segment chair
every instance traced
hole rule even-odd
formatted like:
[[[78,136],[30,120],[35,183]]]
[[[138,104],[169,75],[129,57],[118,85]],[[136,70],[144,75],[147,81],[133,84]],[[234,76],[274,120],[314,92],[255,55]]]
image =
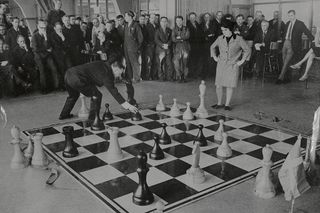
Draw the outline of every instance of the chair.
[[[270,45],[270,51],[269,53],[265,53],[264,58],[264,67],[262,75],[262,82],[263,84],[266,76],[266,75],[274,77],[278,75],[280,71],[279,62],[279,50],[278,52],[279,47],[279,43],[277,42],[271,42]]]

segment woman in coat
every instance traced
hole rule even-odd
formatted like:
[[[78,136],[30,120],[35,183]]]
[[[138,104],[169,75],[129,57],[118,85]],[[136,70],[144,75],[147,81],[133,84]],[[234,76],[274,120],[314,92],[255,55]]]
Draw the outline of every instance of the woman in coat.
[[[242,37],[237,35],[233,34],[234,23],[228,20],[223,20],[221,28],[223,35],[219,36],[216,40],[211,46],[211,55],[217,63],[216,77],[215,81],[218,103],[212,106],[214,109],[223,108],[229,111],[231,110],[230,103],[232,97],[233,91],[237,86],[238,79],[239,75],[239,67],[247,60],[249,60],[251,50],[247,44]],[[226,100],[225,105],[222,104],[223,88],[226,87]],[[219,50],[220,55],[217,55],[216,46]]]

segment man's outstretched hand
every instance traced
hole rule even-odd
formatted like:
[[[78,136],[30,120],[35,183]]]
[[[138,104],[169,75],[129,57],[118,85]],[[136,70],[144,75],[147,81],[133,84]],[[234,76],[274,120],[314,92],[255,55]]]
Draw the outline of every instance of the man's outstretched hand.
[[[138,108],[132,105],[127,102],[125,102],[122,104],[123,108],[124,108],[132,112],[133,113],[137,113],[139,111]]]

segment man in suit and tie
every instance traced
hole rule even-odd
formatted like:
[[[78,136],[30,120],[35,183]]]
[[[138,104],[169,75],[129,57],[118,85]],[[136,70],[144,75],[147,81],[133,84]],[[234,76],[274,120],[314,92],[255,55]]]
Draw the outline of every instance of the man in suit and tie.
[[[310,31],[307,28],[303,22],[299,20],[297,20],[295,14],[296,14],[295,10],[289,10],[288,12],[288,16],[289,20],[286,24],[285,31],[283,41],[284,41],[283,46],[282,52],[283,64],[280,75],[279,76],[276,82],[276,84],[288,83],[291,80],[287,77],[285,80],[287,69],[292,58],[295,56],[297,57],[299,53],[302,49],[302,34],[305,34],[311,42],[314,38]]]
[[[150,14],[149,23],[146,24],[147,35],[144,39],[144,40],[146,44],[145,56],[146,66],[146,76],[145,76],[147,80],[154,79],[152,80],[157,79],[158,76],[156,75],[155,70],[155,62],[154,58],[155,54],[155,33],[158,27],[155,22],[156,17],[154,13],[152,13]]]
[[[60,120],[71,118],[74,116],[71,113],[71,112],[81,92],[85,96],[92,98],[94,96],[98,98],[97,108],[96,109],[91,98],[90,112],[91,116],[95,111],[100,111],[100,108],[102,96],[101,92],[96,88],[105,86],[111,94],[122,107],[134,113],[138,112],[138,110],[134,105],[137,103],[134,99],[134,90],[131,81],[126,80],[122,80],[126,83],[128,98],[128,102],[124,99],[115,86],[114,82],[116,78],[122,78],[125,70],[124,64],[119,61],[116,61],[111,64],[107,62],[99,61],[94,62],[85,64],[73,67],[67,70],[64,78],[68,96],[59,117]]]
[[[261,28],[257,33],[254,39],[254,46],[257,53],[256,58],[256,64],[257,70],[256,70],[258,78],[262,73],[264,68],[265,62],[265,54],[270,52],[270,46],[271,42],[273,42],[277,41],[277,39],[276,35],[273,30],[269,28],[269,22],[268,22],[264,20],[261,22]]]
[[[18,46],[17,39],[19,35],[22,35],[22,33],[19,26],[19,21],[20,21],[18,17],[14,17],[12,20],[12,26],[7,32],[7,36],[5,42],[9,45],[9,49],[13,50],[14,49]],[[25,41],[29,40],[29,38],[28,37],[24,37]],[[26,43],[30,44],[30,41]],[[29,46],[26,48],[30,48]],[[25,36],[24,34],[23,36]]]

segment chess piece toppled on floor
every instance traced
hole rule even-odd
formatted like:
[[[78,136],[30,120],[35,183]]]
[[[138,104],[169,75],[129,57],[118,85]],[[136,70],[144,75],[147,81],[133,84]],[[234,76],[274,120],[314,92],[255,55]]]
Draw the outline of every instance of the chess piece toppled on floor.
[[[154,137],[154,144],[153,148],[149,154],[149,158],[155,160],[160,160],[165,158],[164,153],[159,144],[160,143],[159,141],[159,137],[160,136],[156,135]]]
[[[46,182],[47,185],[51,185],[57,180],[59,176],[59,172],[57,168],[51,168],[51,171],[49,177]]]
[[[161,124],[162,128],[163,128],[161,133],[159,139],[160,144],[169,144],[171,143],[171,139],[169,135],[166,130],[167,124],[165,123],[163,123]]]
[[[20,145],[20,144],[22,140],[20,137],[20,130],[18,127],[14,126],[11,129],[11,135],[13,139],[12,139],[10,143],[12,144],[14,148],[14,153],[11,162],[10,167],[13,169],[19,169],[24,168],[27,166],[26,163],[25,158],[21,150]]]
[[[86,104],[86,99],[85,101],[86,97],[82,94],[80,94],[81,106],[78,112],[78,117],[81,118],[87,119],[89,116],[89,111]]]
[[[100,131],[105,129],[104,123],[103,122],[100,118],[100,106],[98,106],[98,102],[97,97],[93,96],[92,99],[94,107],[95,113],[94,121],[93,122],[91,126],[91,130],[96,131]]]
[[[64,136],[65,134],[65,147],[62,154],[64,158],[71,158],[75,157],[79,155],[79,153],[75,144],[73,140],[73,138],[74,128],[71,126],[66,126],[62,128],[63,132]]]
[[[194,144],[192,153],[193,157],[193,162],[191,168],[187,170],[186,175],[187,173],[187,178],[189,179],[191,183],[196,184],[200,184],[204,182],[205,180],[205,176],[204,171],[200,168],[199,164],[200,160],[200,144],[199,142],[195,142]]]
[[[32,158],[31,165],[35,167],[41,167],[39,168],[46,167],[49,163],[49,162],[46,154],[43,149],[42,145],[43,133],[37,133],[31,137],[34,142],[34,152]]]
[[[137,171],[139,178],[139,183],[136,190],[134,191],[132,199],[134,204],[142,206],[147,205],[149,205],[154,202],[154,197],[147,184],[147,174],[149,170],[147,166],[147,154],[140,150],[139,154],[137,156],[138,162]]]
[[[275,187],[272,181],[273,177],[273,174],[271,170],[271,165],[272,167],[273,163],[271,159],[273,151],[269,144],[268,144],[262,149],[263,159],[261,162],[262,167],[259,171],[256,178],[255,187],[255,195],[261,198],[268,199],[274,197],[276,194]]]
[[[159,102],[156,106],[156,111],[165,111],[165,107],[166,108],[163,102],[163,97],[160,93],[159,98]]]
[[[194,116],[191,110],[190,106],[190,102],[187,102],[186,105],[187,106],[185,112],[183,114],[183,120],[193,120],[194,118]]]
[[[102,118],[104,122],[105,121],[108,121],[113,119],[113,114],[111,113],[109,107],[110,109],[110,106],[107,102],[105,105],[105,109],[106,108]]]
[[[201,147],[209,145],[207,143],[207,142],[206,138],[203,133],[203,127],[205,127],[201,124],[198,125],[199,131],[196,138],[195,137],[195,142],[199,142],[199,144]]]
[[[173,100],[173,104],[170,111],[170,117],[176,117],[180,116],[180,110],[177,105],[177,99],[174,98]]]
[[[219,127],[217,131],[216,132],[215,137],[214,135],[214,140],[219,143],[221,143],[223,139],[224,127],[224,122],[221,118],[221,120],[219,120]]]
[[[307,182],[303,164],[303,158],[302,160],[300,145],[301,147],[301,135],[299,135],[297,140],[287,156],[285,161],[279,171],[278,175],[280,183],[284,191],[284,195],[286,200],[289,201],[294,199],[298,197],[310,188],[310,186]]]
[[[227,139],[227,134],[225,133],[221,134],[223,135],[223,139],[221,144],[218,148],[217,151],[217,155],[220,157],[227,158],[232,156],[232,150],[229,145]]]
[[[123,154],[119,144],[118,138],[119,128],[117,127],[109,127],[107,130],[108,134],[110,135],[109,146],[107,153],[107,160],[111,162],[114,161],[120,160],[123,158]]]

